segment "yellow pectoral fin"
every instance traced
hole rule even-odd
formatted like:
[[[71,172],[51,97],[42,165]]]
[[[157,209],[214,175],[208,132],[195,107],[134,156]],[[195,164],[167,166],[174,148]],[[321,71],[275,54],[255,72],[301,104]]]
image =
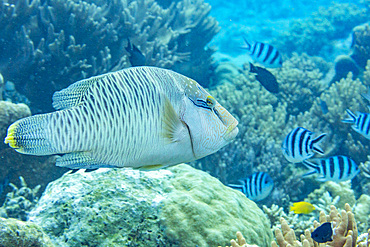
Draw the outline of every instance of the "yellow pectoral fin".
[[[168,98],[165,96],[165,103],[163,117],[164,126],[163,129],[163,133],[164,137],[172,143],[173,142],[179,142],[185,137],[188,132],[188,131],[186,127],[179,117]]]

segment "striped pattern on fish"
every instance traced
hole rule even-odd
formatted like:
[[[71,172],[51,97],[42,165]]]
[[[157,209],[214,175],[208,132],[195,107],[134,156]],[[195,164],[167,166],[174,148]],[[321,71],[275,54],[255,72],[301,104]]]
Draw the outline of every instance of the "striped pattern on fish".
[[[290,162],[294,163],[298,163],[313,156],[315,152],[322,154],[324,153],[320,146],[318,145],[327,134],[324,133],[313,139],[313,132],[310,131],[302,127],[297,127],[290,132],[285,138],[282,145],[282,149],[284,157]]]
[[[271,178],[267,173],[263,172],[257,172],[255,173],[254,173],[250,176],[244,179],[240,179],[241,184],[228,184],[228,186],[232,188],[241,191],[244,195],[245,193],[246,197],[254,201],[259,201],[264,199],[270,194],[273,189],[274,184],[272,179]]]
[[[333,156],[328,158],[322,159],[316,159],[312,161],[305,160],[303,163],[306,167],[310,169],[310,171],[303,175],[305,177],[317,173],[321,175],[316,179],[323,182],[327,181],[331,181],[340,182],[353,179],[360,171],[356,163],[351,159],[345,156],[340,155],[338,156]]]
[[[20,120],[9,127],[6,142],[18,152],[37,155],[60,154],[65,154],[57,160],[57,165],[72,168],[127,167],[136,167],[157,168],[194,160],[215,152],[233,140],[237,133],[237,121],[211,96],[197,83],[191,79],[171,71],[152,67],[135,67],[95,77],[77,82],[65,89],[55,93],[53,97],[53,105],[58,111],[52,113],[32,116],[28,118]],[[199,107],[204,103],[206,107]]]
[[[244,38],[246,45],[245,47],[241,47],[248,50],[249,54],[253,60],[261,64],[265,67],[270,68],[278,68],[282,66],[283,61],[280,52],[274,47],[272,45],[260,42],[255,42],[251,44]]]
[[[341,121],[345,123],[350,123],[353,130],[354,130],[365,137],[365,138],[370,139],[370,114],[357,112],[358,117],[352,112],[348,109],[346,110],[349,116],[350,117]]]

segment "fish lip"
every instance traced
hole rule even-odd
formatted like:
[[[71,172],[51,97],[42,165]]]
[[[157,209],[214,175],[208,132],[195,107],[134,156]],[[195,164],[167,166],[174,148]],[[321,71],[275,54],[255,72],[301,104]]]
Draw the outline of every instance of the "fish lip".
[[[238,134],[239,130],[237,126],[238,125],[238,121],[236,120],[231,124],[229,125],[224,136],[223,137],[224,140],[229,142],[233,140],[233,138],[234,140],[237,134]]]

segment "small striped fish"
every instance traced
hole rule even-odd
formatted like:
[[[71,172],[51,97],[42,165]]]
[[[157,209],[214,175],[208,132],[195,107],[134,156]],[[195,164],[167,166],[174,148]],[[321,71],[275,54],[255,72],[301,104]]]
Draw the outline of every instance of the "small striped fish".
[[[298,163],[313,156],[315,151],[320,154],[325,154],[319,145],[318,145],[327,134],[324,133],[314,139],[312,138],[313,132],[310,131],[302,127],[297,127],[288,134],[283,142],[282,147],[283,154],[288,161],[294,163]]]
[[[353,130],[354,130],[365,137],[365,138],[370,139],[370,114],[366,113],[361,113],[357,112],[358,116],[357,116],[349,110],[348,109],[346,110],[350,118],[349,118],[342,120],[342,122],[347,123],[354,124],[351,126]]]
[[[272,179],[267,173],[263,172],[257,172],[244,179],[238,180],[242,183],[240,184],[228,184],[228,186],[234,189],[241,191],[242,193],[246,195],[246,197],[254,201],[259,201],[264,199],[265,198],[270,194],[273,189],[274,184]]]
[[[247,45],[241,48],[246,49],[247,49],[251,58],[265,67],[270,68],[278,68],[282,66],[283,61],[281,55],[277,49],[271,45],[264,43],[259,42],[255,42],[251,44],[244,38],[244,40],[246,44]]]
[[[353,179],[360,171],[356,163],[351,159],[345,156],[338,155],[340,156],[335,156],[323,159],[315,159],[313,162],[305,160],[303,163],[306,167],[310,169],[310,171],[303,175],[305,177],[317,173],[321,175],[316,179],[323,182],[328,181],[340,182]]]

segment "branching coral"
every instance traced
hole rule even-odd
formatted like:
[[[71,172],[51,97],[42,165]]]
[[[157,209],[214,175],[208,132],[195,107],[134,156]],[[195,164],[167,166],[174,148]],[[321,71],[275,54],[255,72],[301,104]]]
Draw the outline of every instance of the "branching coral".
[[[300,240],[297,240],[295,230],[287,223],[289,222],[282,217],[280,219],[281,226],[280,229],[274,229],[276,240],[271,243],[271,247],[331,247],[370,247],[370,229],[365,233],[358,236],[358,232],[355,217],[349,204],[345,204],[345,210],[338,211],[336,207],[332,205],[328,216],[324,211],[320,211],[319,222],[313,220],[313,227],[304,231],[304,234],[300,234]],[[332,222],[333,232],[332,241],[320,244],[312,239],[311,234],[314,230],[325,222]],[[248,246],[245,240],[240,232],[237,232],[237,240],[231,240],[232,247]]]
[[[348,203],[345,206],[345,210],[343,210],[339,213],[335,206],[331,206],[331,209],[329,215],[326,215],[322,210],[320,213],[320,217],[319,222],[315,221],[313,225],[314,225],[314,229],[313,228],[305,230],[304,234],[301,235],[301,241],[297,240],[293,229],[291,229],[284,218],[281,218],[281,230],[279,229],[275,230],[275,234],[277,242],[274,241],[272,244],[273,247],[285,247],[289,245],[293,246],[316,247],[321,246],[311,238],[311,232],[315,229],[322,224],[326,222],[333,222],[333,241],[327,242],[325,246],[341,247],[343,246],[348,247],[352,247],[356,246],[356,241],[358,234],[356,223],[354,216]]]
[[[50,99],[52,93],[80,79],[130,66],[127,54],[124,48],[128,38],[146,55],[146,65],[171,68],[191,77],[206,85],[209,81],[209,74],[212,67],[211,50],[204,47],[219,30],[216,20],[208,16],[211,7],[200,0],[193,1],[185,0],[174,2],[166,8],[161,7],[155,0],[117,0],[111,1],[101,0],[94,3],[90,1],[60,0],[55,1],[1,0],[0,5],[0,46],[2,50],[2,56],[0,60],[0,71],[6,80],[12,80],[31,101],[36,108],[47,110],[51,109]],[[43,100],[38,96],[41,90],[44,94]]]
[[[281,51],[288,53],[296,52],[301,53],[307,53],[310,55],[317,55],[322,54],[331,49],[330,44],[334,39],[343,38],[339,36],[347,33],[354,27],[367,21],[369,17],[370,12],[368,7],[359,6],[354,3],[351,4],[335,3],[327,8],[321,8],[306,19],[295,20],[291,21],[289,29],[281,35],[277,37],[273,43],[277,45]]]
[[[231,240],[230,242],[232,247],[259,247],[256,245],[248,245],[246,242],[246,241],[241,232],[238,231],[236,234],[237,235],[237,239],[235,240]]]
[[[327,72],[329,65],[321,59],[310,57],[305,54],[299,55],[295,52],[290,59],[284,62],[282,69],[280,71],[276,71],[276,75],[278,80],[281,91],[279,98],[287,104],[287,112],[291,115],[297,115],[310,109],[315,98],[319,96],[326,86],[322,79],[325,72]]]
[[[23,178],[24,177],[20,177],[21,185],[23,187],[19,188],[10,182],[10,186],[13,188],[13,192],[7,193],[5,201],[2,207],[0,207],[0,216],[7,218],[16,218],[24,221],[27,220],[27,215],[35,205],[38,200],[37,194],[41,186],[37,186],[32,189],[27,187],[27,185]]]
[[[352,54],[350,55],[356,62],[361,68],[365,69],[367,62],[370,58],[370,27],[367,23],[363,25],[357,26],[353,29],[352,44],[353,42],[352,49]]]

